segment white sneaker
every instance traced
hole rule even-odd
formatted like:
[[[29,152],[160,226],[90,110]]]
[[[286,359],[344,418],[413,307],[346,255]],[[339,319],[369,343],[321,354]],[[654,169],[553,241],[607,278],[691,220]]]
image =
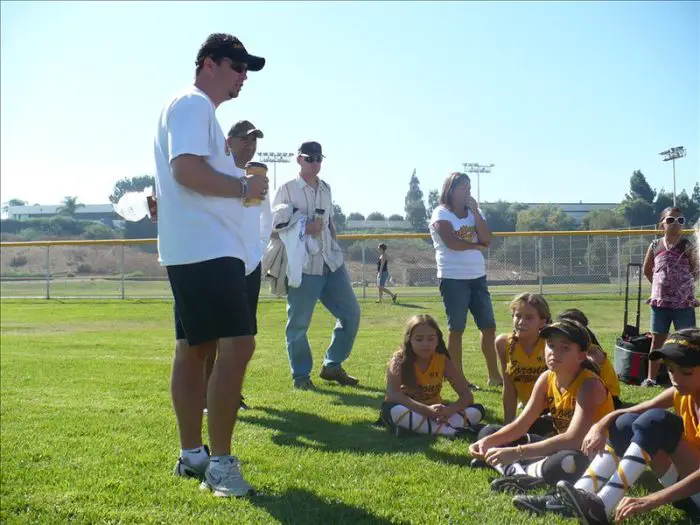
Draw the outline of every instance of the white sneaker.
[[[254,494],[254,490],[245,480],[241,475],[239,459],[234,456],[223,456],[220,461],[210,461],[209,465],[205,473],[204,478],[200,486],[200,490],[211,490],[216,497],[242,497],[247,495]]]
[[[183,457],[179,457],[173,472],[175,476],[200,479],[201,481],[204,477],[208,462],[200,467],[190,465]],[[209,457],[209,450],[206,444],[202,446]]]

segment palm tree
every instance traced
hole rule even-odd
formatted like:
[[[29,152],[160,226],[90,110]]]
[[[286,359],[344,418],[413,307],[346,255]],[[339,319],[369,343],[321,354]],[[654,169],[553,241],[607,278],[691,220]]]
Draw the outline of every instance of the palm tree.
[[[65,196],[63,200],[61,205],[56,210],[57,215],[74,216],[78,208],[84,207],[85,205],[77,202],[78,197]]]

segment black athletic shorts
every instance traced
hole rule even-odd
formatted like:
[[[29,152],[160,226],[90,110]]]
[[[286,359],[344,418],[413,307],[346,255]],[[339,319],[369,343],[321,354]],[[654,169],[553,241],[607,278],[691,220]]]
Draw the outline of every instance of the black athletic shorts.
[[[166,267],[174,299],[174,312],[176,340],[185,339],[192,346],[227,337],[254,336],[257,332],[256,314],[261,280],[261,265],[246,277],[244,263],[239,259],[228,256],[201,262]]]

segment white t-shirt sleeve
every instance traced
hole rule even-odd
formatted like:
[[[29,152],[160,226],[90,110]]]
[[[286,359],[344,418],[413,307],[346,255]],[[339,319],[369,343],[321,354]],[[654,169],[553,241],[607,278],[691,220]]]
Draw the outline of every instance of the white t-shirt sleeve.
[[[182,155],[187,154],[205,157],[209,157],[212,153],[212,145],[211,134],[213,113],[210,103],[204,98],[196,96],[190,96],[177,101],[170,110],[167,123],[168,137],[169,162]]]
[[[448,210],[442,206],[437,206],[433,211],[432,216],[430,222],[431,226],[435,224],[436,222],[441,221],[446,221],[452,224],[453,214]]]

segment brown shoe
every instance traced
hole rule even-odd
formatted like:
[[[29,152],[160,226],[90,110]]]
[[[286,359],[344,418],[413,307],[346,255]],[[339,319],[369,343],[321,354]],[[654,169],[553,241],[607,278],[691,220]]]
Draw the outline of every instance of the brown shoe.
[[[319,374],[321,378],[327,381],[334,381],[344,386],[354,386],[360,383],[358,379],[347,374],[347,373],[342,367],[334,368],[329,368],[324,366]]]

